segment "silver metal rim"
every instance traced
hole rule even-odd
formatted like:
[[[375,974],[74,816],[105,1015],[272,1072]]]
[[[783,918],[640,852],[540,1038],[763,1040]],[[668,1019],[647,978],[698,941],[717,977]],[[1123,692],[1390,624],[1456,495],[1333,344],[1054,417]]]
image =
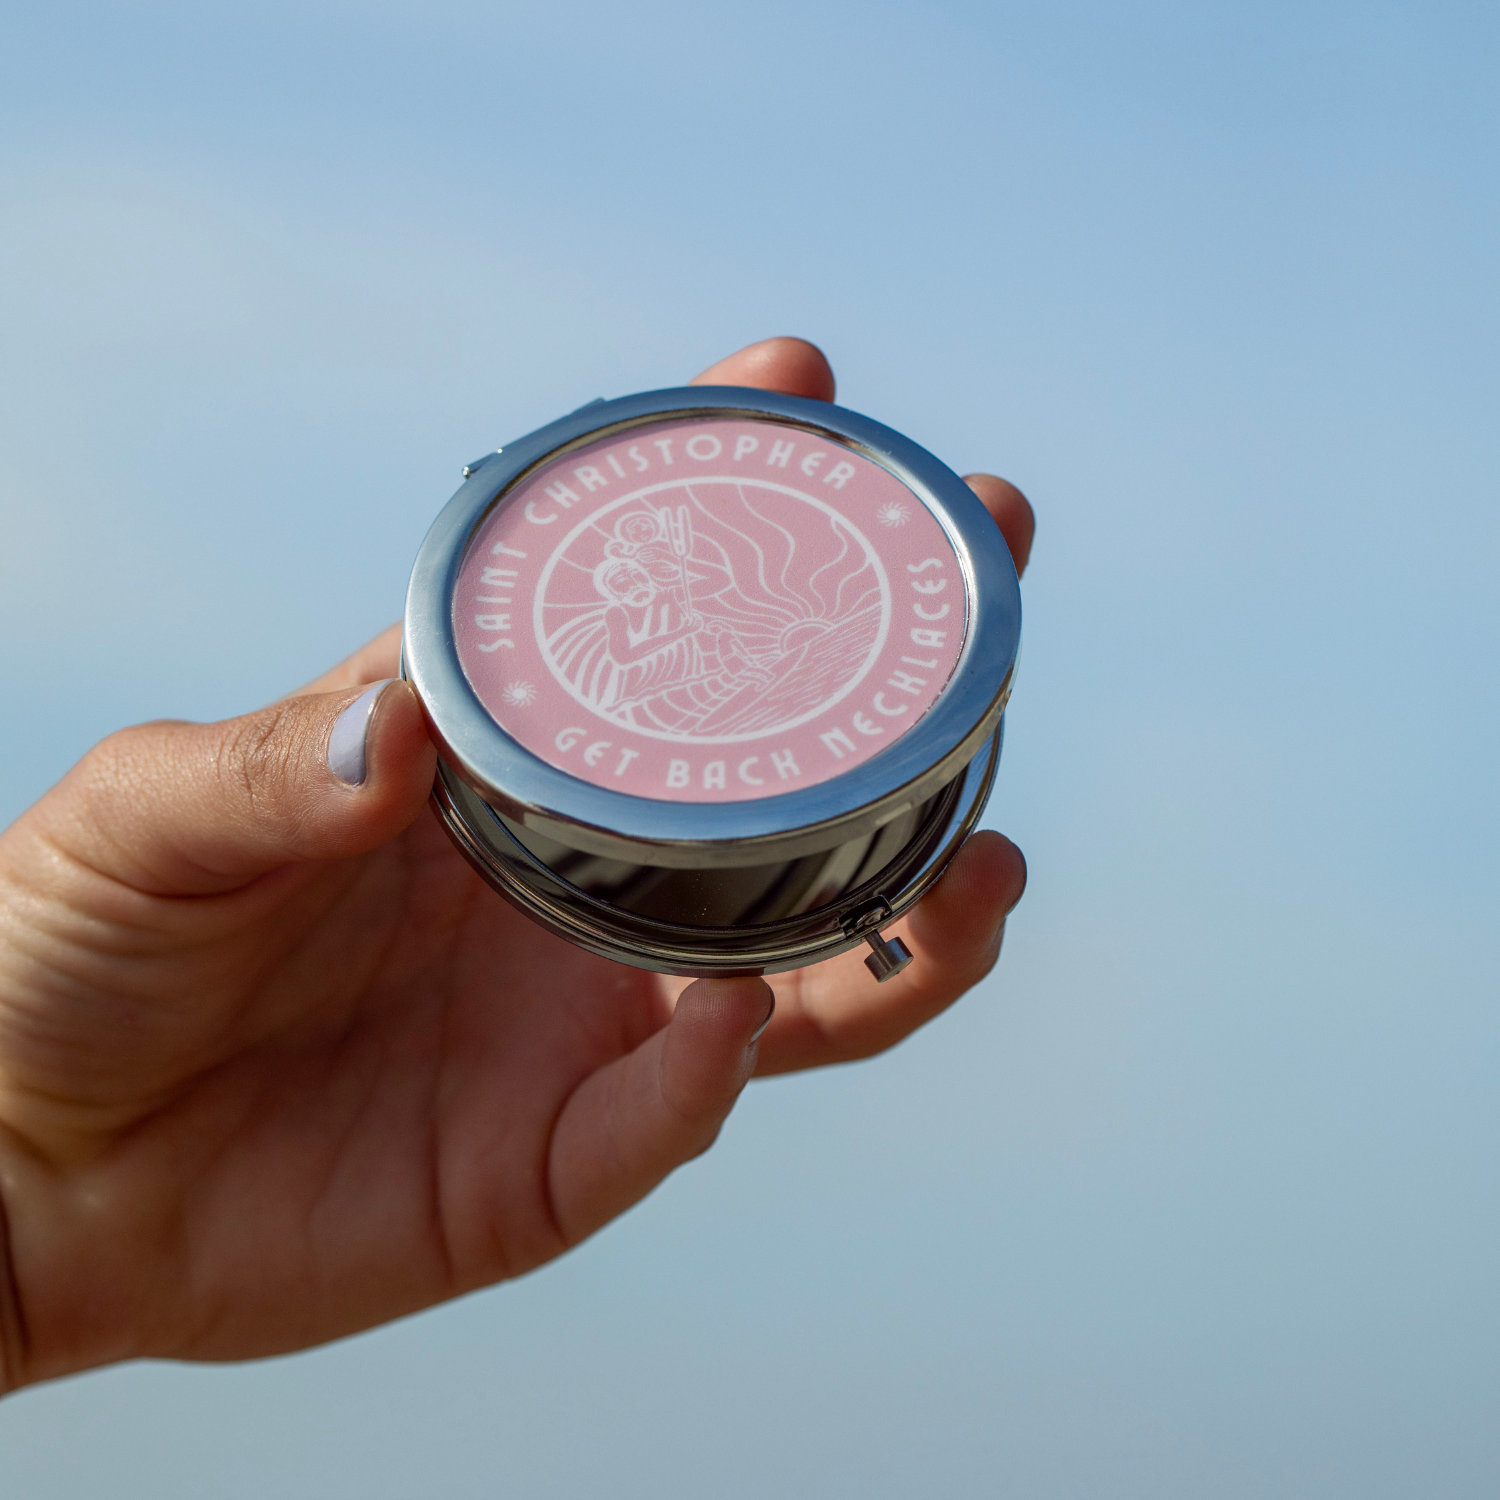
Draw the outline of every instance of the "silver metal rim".
[[[797,857],[880,827],[945,784],[993,732],[1009,694],[1020,634],[1020,594],[1008,549],[995,523],[960,477],[920,446],[885,426],[836,405],[739,387],[686,387],[596,402],[505,447],[466,470],[469,476],[435,521],[419,551],[408,592],[402,666],[426,707],[434,736],[448,765],[482,797],[522,823],[591,853],[684,868],[715,868]],[[764,417],[837,439],[885,467],[925,501],[955,547],[968,593],[969,631],[949,688],[920,721],[887,749],[845,774],[813,787],[747,802],[695,804],[641,798],[593,786],[547,764],[508,736],[479,702],[459,663],[451,623],[451,602],[460,565],[474,531],[502,496],[531,471],[571,447],[666,416]]]

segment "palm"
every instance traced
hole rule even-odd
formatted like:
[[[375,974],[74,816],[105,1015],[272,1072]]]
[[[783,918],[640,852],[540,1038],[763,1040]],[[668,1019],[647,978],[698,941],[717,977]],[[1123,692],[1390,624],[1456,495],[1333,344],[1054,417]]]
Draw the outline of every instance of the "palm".
[[[129,1208],[130,1237],[89,1274],[96,1291],[92,1337],[148,1316],[153,1352],[203,1358],[257,1355],[324,1340],[526,1270],[558,1254],[620,1208],[556,1151],[555,1126],[578,1089],[660,1029],[682,984],[596,958],[540,930],[491,893],[427,814],[402,836],[363,858],[282,873],[208,904],[181,945],[161,946],[115,981],[129,995],[149,996],[160,1025],[134,1028],[134,1046],[90,1026],[89,1011],[61,995],[35,996],[29,1008],[49,1044],[85,1060],[88,1095],[57,1102],[54,1120],[89,1156],[90,1193]],[[768,1069],[872,1052],[943,1006],[994,958],[988,943],[958,972],[929,974],[923,986],[876,988],[856,960],[780,977],[781,1007],[764,1046]],[[110,951],[125,935],[81,930],[79,948]],[[609,1174],[607,1134],[582,1174]],[[174,914],[166,903],[159,929],[165,940]]]
[[[550,1153],[554,1124],[578,1085],[660,1028],[666,998],[655,976],[609,964],[541,932],[492,894],[462,862],[432,818],[424,817],[407,834],[371,855],[311,875],[288,890],[281,905],[224,936],[225,951],[200,957],[205,969],[222,973],[224,958],[259,951],[264,966],[257,978],[222,998],[223,1020],[183,1069],[176,1103],[155,1119],[131,1156],[130,1171],[154,1181],[153,1150],[179,1159],[186,1148],[203,1161],[200,1214],[184,1267],[203,1298],[171,1351],[206,1356],[263,1352],[318,1341],[531,1268],[566,1249],[572,1237],[554,1202]],[[310,974],[328,977],[310,992]]]

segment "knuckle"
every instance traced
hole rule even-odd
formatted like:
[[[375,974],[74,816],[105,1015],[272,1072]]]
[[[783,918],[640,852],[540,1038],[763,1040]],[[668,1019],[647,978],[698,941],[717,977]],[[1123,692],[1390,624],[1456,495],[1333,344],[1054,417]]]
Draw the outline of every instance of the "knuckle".
[[[160,731],[158,725],[148,723],[117,729],[93,746],[83,758],[84,764],[97,768],[106,768],[129,763],[137,759],[150,741],[154,740]]]
[[[253,809],[258,809],[272,792],[285,786],[297,762],[300,736],[296,731],[296,716],[289,704],[283,703],[231,722],[227,732],[218,743],[214,756],[216,777],[225,788],[245,797]]]
[[[85,791],[101,794],[111,794],[150,777],[151,768],[158,762],[163,741],[175,726],[169,721],[154,721],[115,730],[92,747],[79,762],[78,771]]]

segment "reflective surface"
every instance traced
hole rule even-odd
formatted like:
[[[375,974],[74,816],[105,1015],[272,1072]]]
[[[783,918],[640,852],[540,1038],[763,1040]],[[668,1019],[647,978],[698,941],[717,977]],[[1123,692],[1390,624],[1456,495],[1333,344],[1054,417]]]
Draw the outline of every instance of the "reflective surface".
[[[734,867],[672,868],[602,858],[527,829],[493,809],[441,761],[434,802],[457,846],[492,886],[535,920],[583,947],[634,966],[677,974],[762,973],[797,967],[851,948],[909,908],[936,880],[982,811],[992,783],[1002,736],[998,730],[979,755],[940,791],[879,829],[799,858]]]
[[[552,871],[579,890],[622,911],[668,923],[697,927],[723,927],[768,924],[825,907],[876,877],[899,879],[895,867],[912,859],[945,829],[964,780],[962,775],[943,792],[893,820],[881,830],[801,858],[733,869],[682,870],[634,864],[588,854],[528,831],[506,817],[500,819],[512,837]]]

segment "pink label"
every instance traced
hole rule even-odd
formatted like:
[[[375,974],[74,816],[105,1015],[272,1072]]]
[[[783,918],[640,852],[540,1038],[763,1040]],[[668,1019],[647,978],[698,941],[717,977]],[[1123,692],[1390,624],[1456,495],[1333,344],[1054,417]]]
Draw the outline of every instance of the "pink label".
[[[704,803],[753,799],[816,785],[863,763],[912,727],[942,694],[961,652],[967,621],[966,592],[958,559],[942,527],[911,490],[881,466],[834,441],[769,421],[676,419],[629,430],[551,461],[515,488],[481,525],[460,570],[452,611],[460,662],[483,705],[506,732],[541,759],[585,781],[642,797]]]

